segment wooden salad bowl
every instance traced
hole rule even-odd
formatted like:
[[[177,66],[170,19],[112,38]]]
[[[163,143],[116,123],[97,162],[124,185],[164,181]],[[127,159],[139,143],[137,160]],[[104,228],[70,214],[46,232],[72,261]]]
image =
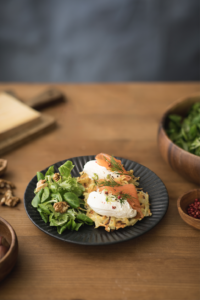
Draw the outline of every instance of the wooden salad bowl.
[[[10,272],[13,268],[17,260],[18,252],[18,242],[16,234],[14,230],[10,224],[7,221],[0,217],[0,235],[4,237],[6,239],[10,246],[8,251],[2,259],[0,259],[0,281],[4,279]]]
[[[162,117],[159,125],[158,134],[158,147],[161,154],[164,160],[171,166],[173,170],[177,172],[184,177],[195,183],[200,184],[200,157],[196,155],[190,153],[186,151],[179,147],[170,140],[165,131],[167,127],[168,123],[168,118],[167,118],[169,114],[178,114],[182,116],[186,116],[191,106],[195,103],[200,101],[200,94],[182,99],[178,101],[168,108]]]
[[[196,198],[200,199],[200,189],[194,189],[182,195],[177,201],[178,212],[183,220],[184,221],[189,225],[195,228],[200,230],[200,219],[196,219],[192,217],[187,214],[187,208],[189,205],[189,204],[193,203]]]

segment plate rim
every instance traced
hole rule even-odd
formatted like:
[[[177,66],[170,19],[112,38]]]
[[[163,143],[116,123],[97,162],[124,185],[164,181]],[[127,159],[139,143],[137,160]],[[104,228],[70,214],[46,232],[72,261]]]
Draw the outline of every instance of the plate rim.
[[[157,226],[167,213],[169,205],[169,197],[167,189],[165,185],[158,175],[153,171],[147,167],[135,161],[128,159],[116,156],[113,156],[116,158],[122,160],[129,161],[143,167],[154,174],[161,182],[165,188],[167,201],[165,210],[160,219],[152,226],[144,231],[140,233],[136,236],[126,238],[121,240],[105,242],[101,243],[96,242],[92,242],[88,243],[79,241],[73,241],[69,239],[66,239],[62,238],[62,235],[58,236],[54,235],[54,233],[47,232],[46,230],[42,228],[33,220],[29,214],[27,205],[26,200],[26,195],[28,191],[29,193],[29,186],[34,179],[35,181],[35,179],[37,175],[34,176],[29,182],[26,187],[24,194],[23,200],[26,213],[33,224],[40,230],[46,234],[56,239],[60,240],[64,242],[68,242],[74,244],[82,245],[87,246],[99,246],[110,245],[124,242],[137,238],[142,235],[148,232],[156,226]],[[89,157],[94,157],[94,159],[96,155],[86,155],[82,156],[78,156],[69,158],[56,162],[52,164],[40,171],[40,172],[44,173],[50,166],[58,164],[62,165],[65,161],[69,160],[78,159]],[[110,232],[109,232],[104,231],[108,234],[110,234]],[[125,230],[126,226],[125,228],[122,228],[122,230]],[[88,225],[84,225],[88,227],[90,226]],[[131,227],[135,227],[133,226],[128,226]]]

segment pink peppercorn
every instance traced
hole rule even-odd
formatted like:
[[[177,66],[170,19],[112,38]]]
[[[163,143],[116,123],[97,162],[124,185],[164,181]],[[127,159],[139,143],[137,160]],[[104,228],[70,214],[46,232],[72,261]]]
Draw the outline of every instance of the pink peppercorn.
[[[193,203],[192,203],[188,206],[187,211],[188,215],[194,218],[196,218],[200,219],[200,203],[199,199],[196,198]]]

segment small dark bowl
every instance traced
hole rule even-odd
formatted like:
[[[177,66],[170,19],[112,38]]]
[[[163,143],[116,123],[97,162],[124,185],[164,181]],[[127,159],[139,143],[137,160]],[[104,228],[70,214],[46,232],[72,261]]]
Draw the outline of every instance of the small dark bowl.
[[[200,184],[200,157],[190,153],[182,149],[176,145],[170,140],[165,131],[167,127],[168,123],[168,114],[178,114],[182,116],[186,116],[191,106],[195,103],[200,101],[200,94],[194,96],[188,97],[180,100],[168,108],[164,114],[161,120],[159,125],[158,136],[158,147],[161,154],[163,158],[172,168],[175,171],[184,177],[195,183]]]
[[[0,281],[4,279],[10,272],[13,268],[17,260],[18,252],[18,242],[16,234],[14,230],[10,224],[7,221],[0,217],[0,235],[4,237],[6,239],[10,246],[8,251],[2,259],[0,259]]]
[[[195,228],[200,230],[200,219],[197,219],[192,217],[187,214],[187,207],[192,203],[193,203],[196,198],[200,199],[200,189],[194,189],[182,195],[177,201],[178,212],[183,220],[184,221],[189,225]]]

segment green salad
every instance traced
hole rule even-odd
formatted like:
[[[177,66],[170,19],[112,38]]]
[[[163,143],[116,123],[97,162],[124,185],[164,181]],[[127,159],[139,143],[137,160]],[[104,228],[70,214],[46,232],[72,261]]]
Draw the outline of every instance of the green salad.
[[[57,233],[62,234],[66,229],[74,231],[73,230],[78,231],[80,227],[84,224],[93,225],[93,221],[85,215],[85,202],[80,198],[83,194],[84,188],[82,185],[77,182],[77,179],[71,176],[71,172],[74,167],[71,161],[67,161],[59,167],[59,173],[55,173],[54,166],[49,167],[49,168],[44,176],[41,172],[37,172],[37,178],[38,182],[35,191],[35,196],[31,203],[34,208],[36,208],[41,217],[45,223],[49,223],[49,225],[57,227]]]
[[[168,136],[176,145],[185,150],[193,154],[200,156],[200,102],[196,102],[198,103],[193,104],[187,116],[184,119],[181,115],[172,114],[168,116],[168,127],[166,131]]]

